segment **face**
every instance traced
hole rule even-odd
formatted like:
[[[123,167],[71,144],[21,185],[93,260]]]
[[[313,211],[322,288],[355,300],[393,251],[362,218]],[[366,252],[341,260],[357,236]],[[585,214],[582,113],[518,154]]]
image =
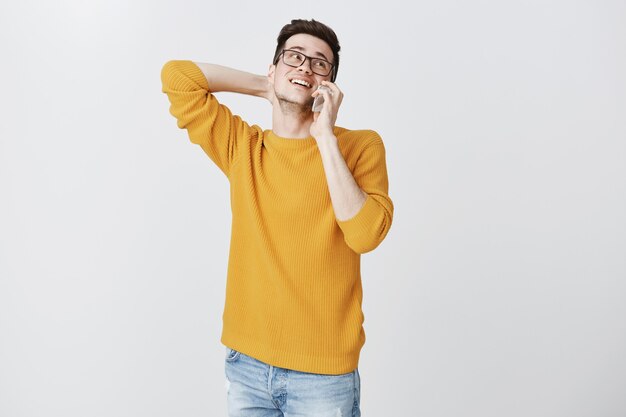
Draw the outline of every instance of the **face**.
[[[306,59],[304,63],[299,67],[295,68],[285,64],[280,56],[276,64],[270,66],[268,76],[270,84],[273,84],[275,95],[281,104],[287,104],[301,108],[303,110],[310,110],[313,100],[311,95],[324,80],[329,81],[332,73],[326,76],[321,76],[312,72],[310,59]],[[295,49],[310,57],[318,57],[333,63],[333,55],[332,51],[326,42],[316,37],[306,34],[296,34],[289,38],[285,43],[284,49]],[[300,80],[309,84],[306,86],[294,83],[294,79]]]

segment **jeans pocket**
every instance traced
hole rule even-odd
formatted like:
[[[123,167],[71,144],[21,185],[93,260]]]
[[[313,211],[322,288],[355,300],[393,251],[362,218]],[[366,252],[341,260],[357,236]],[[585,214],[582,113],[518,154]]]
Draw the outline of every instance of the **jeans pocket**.
[[[237,360],[240,356],[240,352],[233,349],[227,347],[226,350],[226,356],[225,361],[231,363],[237,361]]]

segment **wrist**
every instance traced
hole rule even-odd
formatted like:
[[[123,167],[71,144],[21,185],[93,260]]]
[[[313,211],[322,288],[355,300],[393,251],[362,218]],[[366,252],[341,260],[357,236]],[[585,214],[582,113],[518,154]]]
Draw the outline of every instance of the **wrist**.
[[[258,76],[258,80],[259,90],[258,97],[264,98],[271,102],[272,100],[272,86],[269,81],[267,77],[267,76],[260,75]]]
[[[317,140],[318,145],[326,146],[330,146],[337,145],[337,139],[333,132],[332,131],[330,132],[326,132],[315,136],[316,142]]]

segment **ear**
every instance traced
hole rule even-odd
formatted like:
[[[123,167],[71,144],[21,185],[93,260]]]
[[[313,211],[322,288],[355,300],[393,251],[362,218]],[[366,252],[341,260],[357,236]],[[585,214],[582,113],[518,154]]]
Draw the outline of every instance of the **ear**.
[[[270,64],[268,70],[268,75],[267,73],[268,81],[269,83],[273,85],[274,81],[275,71],[276,66],[274,64]]]

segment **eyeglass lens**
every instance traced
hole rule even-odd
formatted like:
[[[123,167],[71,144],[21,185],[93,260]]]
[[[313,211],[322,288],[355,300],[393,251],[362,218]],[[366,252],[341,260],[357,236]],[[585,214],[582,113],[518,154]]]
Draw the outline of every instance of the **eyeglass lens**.
[[[308,57],[298,51],[286,50],[283,53],[283,62],[289,66],[298,67],[304,63],[307,58],[310,60],[311,66],[311,70],[316,74],[320,75],[325,76],[329,74],[332,68],[332,64],[325,60],[317,58]]]

